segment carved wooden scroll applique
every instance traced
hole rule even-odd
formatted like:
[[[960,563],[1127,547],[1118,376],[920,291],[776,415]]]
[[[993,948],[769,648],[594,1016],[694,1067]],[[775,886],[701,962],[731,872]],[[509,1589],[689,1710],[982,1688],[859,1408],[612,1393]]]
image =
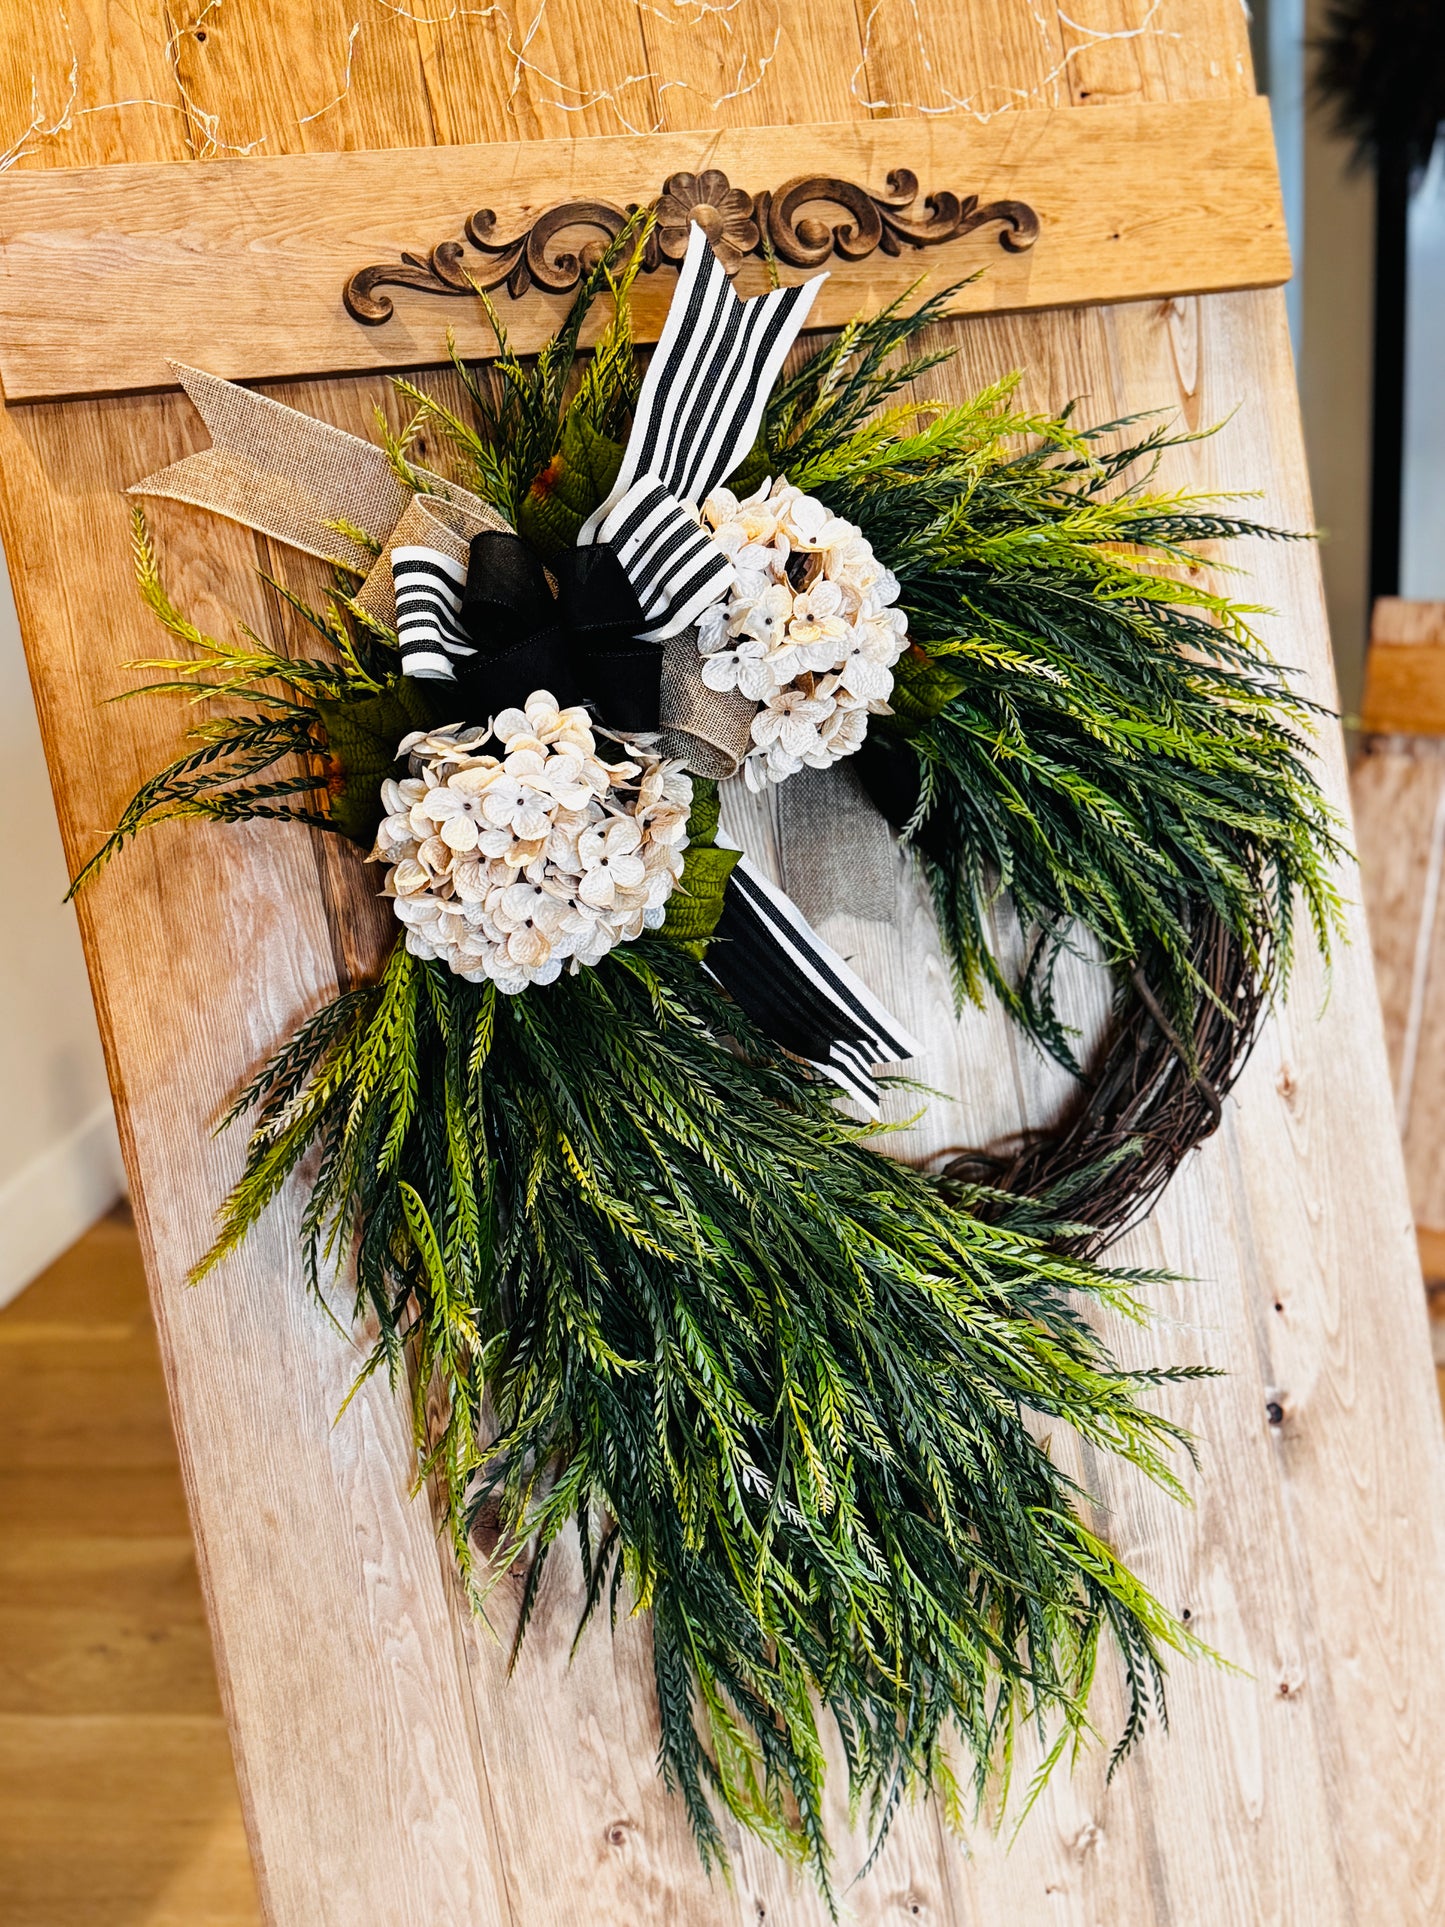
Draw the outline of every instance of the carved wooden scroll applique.
[[[754,197],[717,170],[671,174],[654,204],[657,221],[646,243],[641,269],[647,273],[682,262],[691,222],[702,226],[729,275],[750,255],[773,253],[779,261],[801,268],[817,268],[832,254],[857,262],[879,250],[888,255],[937,246],[997,223],[999,244],[1013,253],[1028,250],[1039,236],[1039,217],[1025,201],[980,202],[979,197],[938,190],[919,201],[919,179],[906,167],[890,171],[885,192],[873,192],[836,176],[800,176]],[[426,257],[404,252],[399,261],[362,267],[349,277],[343,291],[344,306],[356,321],[376,327],[391,319],[394,305],[382,287],[401,287],[456,297],[504,287],[513,299],[533,288],[562,295],[573,290],[633,212],[600,200],[557,203],[512,239],[497,238],[495,212],[482,208],[464,222],[465,241],[485,258],[478,263],[456,239],[439,242]],[[577,249],[552,249],[560,234],[590,227],[596,236]],[[822,207],[845,210],[843,218],[823,218]]]

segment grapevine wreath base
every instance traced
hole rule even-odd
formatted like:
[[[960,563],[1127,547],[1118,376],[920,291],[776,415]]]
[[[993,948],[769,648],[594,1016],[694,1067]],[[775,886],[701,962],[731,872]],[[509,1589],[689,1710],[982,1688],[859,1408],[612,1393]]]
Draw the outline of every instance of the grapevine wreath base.
[[[140,514],[135,547],[143,597],[185,649],[148,688],[217,697],[177,761],[141,788],[80,883],[143,827],[170,819],[278,819],[353,840],[396,914],[398,937],[379,974],[315,1011],[235,1102],[253,1120],[245,1166],[198,1276],[234,1248],[306,1159],[303,1249],[314,1289],[343,1269],[381,1332],[368,1366],[411,1381],[418,1458],[479,1611],[497,1574],[525,1565],[520,1644],[551,1546],[575,1530],[587,1583],[585,1612],[650,1616],[662,1767],[711,1866],[736,1823],[833,1886],[822,1812],[825,1721],[836,1727],[851,1797],[881,1840],[904,1793],[937,1791],[955,1818],[1007,1770],[1020,1721],[1039,1724],[1049,1767],[1083,1735],[1101,1639],[1122,1664],[1130,1702],[1120,1753],[1162,1697],[1163,1654],[1203,1650],[1083,1521],[1080,1493],[1040,1441],[1054,1419],[1182,1497],[1167,1458],[1188,1440],[1148,1401],[1190,1368],[1125,1371],[1085,1315],[1092,1303],[1136,1317],[1148,1276],[1101,1268],[1099,1250],[1146,1213],[1188,1149],[1209,1133],[1289,964],[1297,906],[1323,943],[1334,925],[1335,826],[1307,767],[1307,716],[1249,629],[1252,611],[1200,585],[1198,545],[1272,534],[1223,503],[1151,488],[1163,428],[1018,413],[1011,379],[960,405],[916,399],[941,353],[919,349],[948,296],[855,323],[784,374],[817,280],[742,302],[696,229],[661,341],[640,380],[627,310],[645,215],[588,272],[560,333],[528,364],[507,349],[480,370],[457,363],[469,414],[402,380],[410,424],[373,446],[194,369],[180,371],[215,445],[136,486],[226,513],[335,565],[324,608],[273,585],[319,641],[310,656],[205,636],[171,600]],[[879,1066],[915,1058],[917,1045],[780,891],[719,834],[719,780],[765,789],[846,759],[925,872],[959,997],[991,996],[1079,1078],[1079,1097],[1055,1131],[923,1173],[867,1145],[873,1115]],[[1116,984],[1114,1023],[1086,1068],[1054,1002],[1054,965],[1083,929]],[[996,950],[991,911],[1005,895],[1032,936],[1022,973]],[[591,356],[577,355],[583,318],[603,298],[614,314]],[[447,477],[413,459],[423,427],[456,458]]]
[[[945,1164],[946,1175],[1009,1194],[1064,1200],[1076,1226],[1054,1242],[1078,1254],[1096,1255],[1143,1220],[1187,1154],[1219,1127],[1223,1102],[1246,1063],[1268,1000],[1266,987],[1234,934],[1220,920],[1204,917],[1193,955],[1202,988],[1193,1025],[1181,1038],[1141,974],[1133,970],[1119,990],[1115,1015],[1094,1053],[1075,1099],[1053,1127],[1029,1132],[1021,1143],[962,1153]]]

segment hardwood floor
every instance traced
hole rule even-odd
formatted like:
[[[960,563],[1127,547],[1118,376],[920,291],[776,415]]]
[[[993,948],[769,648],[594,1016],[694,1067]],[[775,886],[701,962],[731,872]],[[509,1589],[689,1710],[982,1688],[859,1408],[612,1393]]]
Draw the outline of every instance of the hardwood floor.
[[[0,1315],[0,1927],[254,1927],[261,1919],[243,1833],[157,1352],[133,1228],[120,1213],[101,1222]]]

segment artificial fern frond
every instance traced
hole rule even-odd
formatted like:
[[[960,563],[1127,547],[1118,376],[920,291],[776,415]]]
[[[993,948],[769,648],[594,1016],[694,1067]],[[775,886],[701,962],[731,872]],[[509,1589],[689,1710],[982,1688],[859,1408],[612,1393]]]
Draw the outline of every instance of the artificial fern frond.
[[[321,1155],[305,1218],[310,1243],[357,1251],[357,1303],[382,1321],[374,1368],[414,1341],[416,1458],[441,1491],[449,1535],[477,1598],[518,1557],[531,1571],[514,1634],[520,1642],[547,1550],[570,1528],[582,1536],[586,1621],[609,1590],[651,1612],[664,1774],[685,1801],[705,1861],[724,1862],[720,1810],[830,1881],[822,1814],[825,1719],[844,1733],[850,1797],[882,1835],[903,1793],[940,1783],[959,1802],[947,1749],[962,1749],[979,1796],[1021,1718],[1042,1721],[1061,1756],[1087,1732],[1085,1704],[1101,1637],[1120,1651],[1134,1736],[1162,1691],[1163,1654],[1203,1650],[1082,1521],[1078,1492],[1029,1428],[1029,1413],[1062,1423],[1181,1498],[1168,1458],[1183,1434],[1138,1400],[1159,1378],[1119,1369],[1078,1309],[1087,1302],[1136,1315],[1149,1273],[1113,1274],[1060,1255],[1040,1239],[1059,1229],[1038,1205],[1019,1205],[1017,1222],[985,1223],[972,1196],[869,1151],[814,1081],[756,1033],[681,951],[647,938],[548,988],[505,998],[395,948],[379,984],[319,1014],[246,1094],[256,1111],[249,1155],[207,1266],[237,1243],[308,1151]],[[496,1550],[479,1568],[471,1529],[484,1514]]]
[[[190,734],[201,743],[142,785],[130,800],[114,829],[71,882],[67,901],[95,877],[138,833],[161,822],[189,817],[209,817],[227,820],[256,815],[297,817],[329,828],[323,811],[279,806],[280,797],[313,795],[324,790],[324,778],[307,772],[259,785],[245,781],[291,756],[315,757],[318,753],[314,710],[287,716],[214,719]]]
[[[1081,431],[1070,408],[1050,417],[1016,411],[1012,376],[965,403],[920,419],[903,410],[869,421],[890,382],[886,362],[932,314],[929,306],[863,321],[808,363],[771,402],[764,427],[770,463],[860,528],[899,581],[912,649],[897,668],[893,719],[876,719],[857,765],[867,783],[891,734],[914,771],[900,822],[924,860],[960,996],[991,987],[1049,1051],[1072,1066],[1072,1045],[1053,1000],[1053,964],[1076,924],[1087,925],[1122,978],[1139,969],[1183,1034],[1207,988],[1193,961],[1201,916],[1217,916],[1253,962],[1268,991],[1288,980],[1297,902],[1322,945],[1339,929],[1339,825],[1310,772],[1311,704],[1293,694],[1253,627],[1263,611],[1198,578],[1199,546],[1244,538],[1288,539],[1238,512],[1239,498],[1152,487],[1157,462],[1169,448],[1199,437],[1146,417]],[[1002,891],[1039,935],[1021,976],[1012,976],[996,951],[990,910]]]
[[[219,821],[284,820],[323,830],[350,832],[332,813],[329,794],[341,775],[322,711],[384,698],[396,681],[394,633],[374,622],[363,638],[343,620],[337,599],[319,612],[284,584],[264,574],[262,578],[331,649],[329,657],[292,657],[273,649],[242,622],[239,643],[227,643],[202,631],[176,606],[166,588],[143,512],[132,512],[133,552],[141,597],[166,629],[195,652],[189,657],[165,657],[132,663],[135,669],[163,671],[162,676],[111,698],[118,702],[156,694],[180,695],[191,705],[243,696],[250,712],[204,717],[185,732],[190,748],[135,791],[113,830],[72,881],[70,896],[92,881],[120,850],[144,829],[177,819],[202,818]]]

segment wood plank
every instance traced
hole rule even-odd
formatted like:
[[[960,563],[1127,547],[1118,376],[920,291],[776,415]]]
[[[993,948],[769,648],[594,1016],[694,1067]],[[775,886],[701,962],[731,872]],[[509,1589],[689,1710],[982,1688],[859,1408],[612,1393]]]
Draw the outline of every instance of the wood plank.
[[[237,1927],[255,1927],[260,1918],[237,1809],[224,1724],[217,1717],[155,1716],[148,1720],[101,1716],[60,1721],[0,1713],[0,1808],[6,1819],[0,1838],[0,1920],[7,1927]]]
[[[1423,980],[1433,951],[1445,853],[1445,761],[1436,745],[1393,736],[1376,742],[1357,762],[1351,777],[1359,865],[1358,886],[1367,916],[1400,1127],[1407,1135],[1418,1054]]]
[[[502,237],[522,233],[543,210],[575,200],[651,201],[672,171],[716,167],[756,194],[804,174],[835,175],[881,193],[892,169],[911,168],[924,195],[947,188],[991,202],[1026,201],[1041,220],[1038,242],[1021,253],[1001,248],[997,223],[938,248],[877,251],[854,263],[834,254],[813,321],[827,327],[894,298],[924,272],[936,283],[984,270],[955,300],[959,312],[1063,306],[1282,282],[1290,271],[1265,100],[1131,104],[1082,116],[1063,108],[1005,115],[983,127],[955,122],[838,124],[379,152],[309,153],[217,161],[201,171],[137,165],[8,175],[0,184],[0,379],[10,402],[173,386],[167,356],[243,380],[440,363],[449,325],[468,356],[495,353],[494,339],[476,301],[382,288],[396,310],[382,326],[361,326],[344,309],[341,289],[355,270],[460,238],[465,220],[485,198]],[[568,297],[533,290],[518,301],[498,294],[515,346],[527,351],[550,335]],[[657,339],[674,277],[666,270],[638,281],[634,305],[639,339]],[[766,264],[754,257],[739,272],[745,293],[766,286]],[[549,258],[589,237],[576,228],[550,246]],[[481,275],[488,257],[470,249],[466,272]],[[105,354],[96,354],[97,318],[103,317]]]
[[[1363,1739],[1348,1662],[1319,1640],[1316,1618],[1363,1613],[1334,1572],[1323,1529],[1354,1436],[1368,1456],[1391,1422],[1392,1376],[1377,1369],[1361,1384],[1373,1340],[1348,1336],[1362,1309],[1323,1230],[1322,1203],[1332,1182],[1358,1202],[1359,1148],[1321,1112],[1338,1077],[1331,1048],[1357,1056],[1375,1026],[1364,944],[1357,938],[1344,984],[1337,966],[1328,1006],[1311,963],[1281,1030],[1268,1031],[1222,1138],[1199,1153],[1126,1255],[1175,1267],[1192,1282],[1164,1302],[1171,1352],[1226,1369],[1228,1380],[1179,1410],[1207,1439],[1195,1520],[1181,1520],[1160,1504],[1137,1505],[1128,1482],[1109,1477],[1109,1526],[1173,1602],[1188,1604],[1202,1632],[1255,1673],[1250,1689],[1190,1672],[1173,1680],[1175,1739],[1216,1766],[1198,1780],[1173,1749],[1159,1770],[1147,1750],[1106,1790],[1093,1764],[1047,1794],[1040,1833],[1001,1862],[977,1842],[965,1876],[982,1921],[1041,1918],[1055,1905],[1081,1920],[1349,1920],[1362,1892],[1411,1919],[1430,1919],[1433,1891],[1425,1849],[1412,1861],[1410,1894],[1395,1893],[1378,1811],[1369,1835],[1380,1848],[1339,1869],[1325,1856],[1350,1809],[1348,1760],[1369,1745],[1394,1758],[1399,1743],[1385,1708],[1374,1741]],[[1010,359],[1037,369],[1035,399],[1070,388],[1076,351],[1094,370],[1096,404],[1121,407],[1166,392],[1171,369],[1194,365],[1203,375],[1191,402],[1215,419],[1239,393],[1264,394],[1286,354],[1281,317],[1227,313],[1263,302],[1207,303],[1184,326],[1171,314],[1129,309],[1109,316],[1110,337],[1057,344],[1052,362],[1026,341],[1041,323],[973,325],[992,340],[970,351],[970,374]],[[1273,472],[1272,511],[1308,520],[1308,500],[1279,481],[1286,421],[1274,409],[1258,429],[1231,428],[1186,465],[1193,485],[1240,486],[1246,473]],[[1300,555],[1249,553],[1261,598],[1292,610],[1294,660],[1305,629],[1318,698],[1333,697],[1312,566]],[[1399,1190],[1375,1227],[1384,1244],[1381,1284],[1394,1332],[1380,1357],[1419,1357],[1418,1304]],[[1339,1454],[1333,1472],[1277,1450],[1262,1414],[1283,1390],[1284,1426],[1302,1425]],[[1347,1724],[1332,1733],[1314,1703],[1337,1669]],[[1390,1588],[1374,1595],[1370,1651],[1396,1608]],[[1431,1607],[1418,1592],[1410,1611],[1428,1648]],[[1369,1141],[1389,1149],[1376,1091]],[[1393,1554],[1398,1577],[1408,1576],[1414,1556],[1402,1539]],[[1431,1828],[1423,1801],[1410,1804],[1417,1840]],[[1408,1655],[1396,1654],[1395,1694],[1407,1695]],[[1315,1522],[1292,1545],[1300,1513]],[[1341,781],[1337,747],[1331,747],[1332,785]],[[1338,1653],[1361,1651],[1358,1630]],[[1291,1172],[1308,1181],[1296,1203]],[[1418,1761],[1424,1738],[1410,1723]]]
[[[1230,1387],[1223,1400],[1187,1401],[1207,1435],[1208,1482],[1235,1451],[1256,1456],[1258,1499],[1271,1508],[1255,1527],[1230,1526],[1219,1512],[1192,1541],[1202,1582],[1236,1592],[1252,1686],[1229,1720],[1230,1689],[1212,1694],[1197,1676],[1179,1683],[1181,1707],[1200,1707],[1200,1738],[1220,1763],[1187,1875],[1195,1917],[1257,1919],[1433,1918],[1441,1905],[1433,1715],[1416,1720],[1410,1680],[1424,1678],[1433,1703],[1442,1686],[1432,1579],[1441,1555],[1439,1415],[1424,1361],[1425,1337],[1407,1203],[1401,1190],[1367,942],[1361,928],[1327,974],[1307,951],[1290,1001],[1257,1049],[1221,1154],[1231,1168],[1227,1188],[1180,1187],[1158,1216],[1170,1264],[1195,1282],[1177,1300],[1180,1316],[1229,1335]],[[1245,473],[1271,474],[1270,513],[1293,527],[1311,524],[1282,301],[1244,295],[1198,306],[1199,401],[1205,421],[1219,420],[1235,397],[1251,396],[1247,414],[1188,465],[1203,486],[1239,486]],[[1329,706],[1336,694],[1313,559],[1257,549],[1247,557],[1260,601],[1290,613],[1265,628],[1278,658],[1305,664],[1304,691]],[[1161,390],[1183,353],[1165,316],[1153,324],[1137,310],[1119,318],[1119,350],[1133,394]],[[1181,1849],[1201,1817],[1181,1779],[1161,1769],[1150,1789],[1160,1838]],[[1298,1802],[1295,1819],[1252,1853],[1250,1815],[1271,1792],[1277,1822],[1282,1801]],[[1346,803],[1341,736],[1332,728],[1317,739],[1329,791]],[[1410,1495],[1395,1454],[1394,1426],[1408,1432],[1410,1457],[1433,1496]],[[1358,1703],[1356,1669],[1366,1654],[1380,1697],[1367,1711]],[[1218,1488],[1197,1487],[1201,1505],[1227,1504],[1227,1476]],[[1390,1761],[1387,1775],[1359,1775],[1364,1757]],[[1171,1899],[1183,1884],[1163,1852]]]
[[[1269,1824],[1257,1841],[1259,1807],[1242,1816],[1226,1765],[1232,1732],[1255,1725],[1253,1697],[1213,1681],[1181,1710],[1175,1689],[1175,1731],[1185,1718],[1196,1754],[1211,1763],[1190,1785],[1195,1805],[1182,1825],[1146,1756],[1105,1785],[1096,1761],[1046,1793],[1025,1866],[985,1839],[967,1859],[951,1855],[959,1918],[976,1927],[1001,1919],[1196,1921],[1292,1917],[1259,1904],[1284,1885],[1308,1889],[1302,1911],[1325,1912],[1326,1882],[1292,1872],[1309,1858],[1303,1843],[1318,1824],[1308,1793],[1308,1766],[1274,1754],[1274,1770],[1292,1780],[1290,1827]],[[1209,1455],[1200,1480],[1200,1514],[1183,1531],[1163,1506],[1137,1507],[1135,1492],[1082,1455],[1066,1455],[1089,1490],[1109,1492],[1097,1524],[1128,1551],[1162,1595],[1226,1650],[1246,1650],[1251,1616],[1290,1611],[1289,1586],[1280,1582],[1270,1527],[1278,1512],[1269,1470],[1257,1448],[1222,1467]],[[1139,404],[1139,384],[1125,379],[1107,334],[1060,321],[991,322],[962,347],[968,365],[959,392],[990,363],[1024,367],[1032,396],[1050,406],[1063,393],[1089,393],[1091,410],[1122,413]],[[1054,84],[1081,104],[1163,94],[1149,12],[1108,5],[1089,9],[1089,32],[1061,13],[1052,43]],[[1148,315],[1147,330],[1163,338],[1169,353],[1149,379],[1193,427],[1200,411],[1200,317],[1209,304],[1172,303]],[[1159,1214],[1126,1248],[1136,1262],[1169,1262],[1201,1282],[1218,1277],[1217,1237],[1200,1238],[1193,1219],[1163,1227]],[[1236,1369],[1232,1280],[1222,1281],[1223,1332],[1214,1329],[1214,1301],[1200,1306],[1196,1285],[1161,1308],[1204,1342],[1186,1355]],[[1170,42],[1209,31],[1214,76],[1224,49],[1240,41],[1235,20],[1204,21],[1197,7],[1158,12],[1158,32]],[[1218,1140],[1176,1182],[1171,1203],[1205,1185]],[[1206,1436],[1235,1417],[1201,1401],[1185,1415]],[[965,70],[967,14],[948,12],[955,74]],[[1182,91],[1199,92],[1219,84],[1200,62],[1190,62]],[[1103,1731],[1118,1712],[1107,1681],[1098,1712]],[[1209,1550],[1222,1535],[1229,1544],[1229,1569]],[[1030,1116],[1048,1116],[1053,1107],[1040,1090]],[[927,47],[935,74],[942,65],[937,37]],[[1230,1582],[1234,1565],[1251,1575],[1246,1587]],[[1109,322],[1134,322],[1133,310],[1113,310]],[[1125,39],[1093,40],[1094,31],[1123,33]],[[1236,1436],[1252,1437],[1249,1411]]]
[[[1428,1286],[1438,1287],[1445,1278],[1445,1230],[1438,1226],[1416,1224],[1416,1235],[1422,1270]],[[1431,1298],[1432,1317],[1438,1319],[1443,1313],[1436,1293]]]
[[[8,1712],[58,1717],[92,1714],[201,1714],[220,1720],[221,1712],[191,1540],[187,1534],[163,1539],[56,1537],[16,1539],[0,1550],[0,1705]],[[164,1388],[158,1377],[147,1393],[163,1423],[165,1415]]]
[[[1359,727],[1368,732],[1429,736],[1445,735],[1445,603],[1382,597],[1374,605],[1370,643],[1365,662],[1365,681]]]
[[[892,854],[892,915],[890,923],[866,922],[837,909],[819,919],[824,934],[874,983],[886,983],[907,1000],[908,1022],[947,1068],[939,1088],[987,1094],[988,1128],[1017,1129],[1022,1115],[1010,1033],[974,1011],[957,1025],[932,918],[910,867]],[[719,117],[738,128],[765,118],[786,123],[802,122],[817,111],[862,118],[864,111],[853,81],[860,68],[856,22],[826,0],[798,0],[791,31],[781,39],[762,91],[725,103],[716,117],[699,91],[669,90],[659,104],[670,128],[706,128]],[[940,1814],[934,1806],[908,1804],[900,1814],[870,1879],[848,1890],[846,1906],[859,1927],[886,1927],[922,1920],[958,1927]],[[734,1847],[739,1915],[746,1927],[781,1921],[789,1927],[826,1927],[827,1913],[815,1893],[757,1843],[743,1836]],[[778,881],[796,883],[800,849],[785,836],[778,798],[752,799],[736,784],[724,798],[730,825],[745,838],[749,851]],[[831,1778],[826,1819],[842,1868],[861,1865],[870,1845],[864,1829],[850,1825],[837,1746],[829,1744]],[[677,58],[673,40],[654,14],[642,14],[650,66]],[[975,1121],[944,1096],[939,1129],[966,1133]],[[899,1123],[917,1107],[901,1096],[890,1103],[889,1118]],[[715,1894],[699,1922],[727,1918]],[[794,364],[812,350],[809,343],[794,350]]]
[[[1395,596],[1383,596],[1376,599],[1372,608],[1371,643],[1408,646],[1431,645],[1445,641],[1445,602],[1409,599]]]
[[[593,1641],[566,1667],[567,1587],[543,1601],[545,1636],[523,1679],[505,1686],[494,1648],[459,1616],[419,1508],[402,1505],[405,1441],[384,1388],[327,1433],[346,1367],[334,1334],[302,1299],[284,1212],[249,1258],[195,1294],[179,1288],[232,1155],[202,1143],[212,1106],[268,1040],[335,982],[341,945],[303,839],[254,829],[202,838],[165,831],[102,886],[85,914],[134,1172],[146,1192],[149,1263],[269,1910],[284,1925],[508,1920],[534,1927],[816,1921],[819,1909],[759,1855],[744,1855],[735,1890],[705,1886],[653,1777],[644,1629]],[[1107,1788],[1099,1755],[1048,1792],[1010,1855],[980,1830],[968,1861],[925,1813],[849,1901],[866,1921],[1196,1923],[1438,1919],[1444,1795],[1430,1737],[1442,1724],[1438,1427],[1418,1396],[1429,1369],[1373,997],[1357,935],[1327,1003],[1311,965],[1228,1115],[1126,1256],[1168,1264],[1193,1281],[1160,1296],[1169,1324],[1130,1355],[1196,1357],[1231,1374],[1170,1398],[1206,1439],[1193,1516],[1141,1496],[1108,1465],[1080,1464],[1110,1537],[1251,1676],[1176,1669],[1173,1742],[1154,1736]],[[128,610],[119,480],[139,453],[181,453],[191,430],[167,400],[11,411],[0,425],[6,523],[69,845],[78,854],[172,735],[173,717],[93,708],[121,680],[120,660],[154,646]],[[1270,513],[1309,525],[1280,304],[1247,296],[957,325],[964,386],[1025,364],[1036,401],[1088,394],[1090,414],[1169,404],[1198,426],[1240,408],[1226,436],[1172,458],[1171,479],[1268,488]],[[984,0],[970,9],[934,9],[924,31],[875,48],[864,90],[901,101],[913,75],[983,101],[1237,91],[1247,56],[1234,0],[1100,0],[1088,20],[1132,38],[1106,42],[1033,9]],[[494,23],[427,28],[395,16],[381,24],[333,136],[350,144],[408,139],[411,114],[469,133],[505,125]],[[188,87],[234,136],[265,127],[284,146],[334,137],[297,113],[335,90],[315,24],[261,0],[181,48]],[[727,102],[725,117],[844,111],[861,44],[853,8],[810,0],[783,19],[774,91]],[[1041,1116],[1006,1023],[993,1012],[954,1037],[940,999],[950,1137],[1005,1114]],[[246,547],[178,510],[160,528],[183,595],[272,619],[248,582]],[[638,53],[636,9],[552,6],[545,22],[570,79],[666,70]],[[1261,597],[1281,607],[1280,653],[1330,687],[1315,560],[1304,548],[1258,557]],[[877,960],[886,993],[928,997],[926,925]],[[331,381],[289,397],[354,425],[380,384]],[[516,121],[539,134],[566,127],[555,86],[523,74]],[[225,77],[209,63],[228,33],[248,36]],[[1116,1709],[1107,1668],[1097,1714],[1105,1734]]]
[[[1412,1205],[1418,1227],[1445,1224],[1445,919],[1440,912],[1445,879],[1445,712],[1445,604],[1385,597],[1375,603],[1362,706],[1363,750],[1352,773],[1362,891],[1367,908]],[[1421,1229],[1421,1254],[1428,1273],[1439,1257]]]
[[[1445,1225],[1445,919],[1440,898],[1445,881],[1445,860],[1440,851],[1445,842],[1445,787],[1444,783],[1431,822],[1434,863],[1422,896],[1416,923],[1415,965],[1402,1079],[1397,1094],[1413,1214],[1418,1224]],[[1442,745],[1428,739],[1420,747],[1438,751]]]

